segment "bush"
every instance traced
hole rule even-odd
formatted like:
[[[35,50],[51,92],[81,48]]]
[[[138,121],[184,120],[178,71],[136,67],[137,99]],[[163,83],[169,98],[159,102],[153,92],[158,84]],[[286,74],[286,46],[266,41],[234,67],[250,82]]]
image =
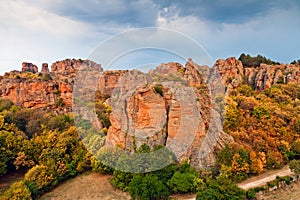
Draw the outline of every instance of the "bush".
[[[159,84],[154,86],[154,91],[162,96],[163,96],[163,86]]]
[[[246,197],[249,199],[256,199],[256,192],[254,188],[249,189],[246,193]]]
[[[269,118],[271,116],[269,112],[265,107],[261,106],[256,108],[255,108],[253,112],[253,115],[258,119],[262,119],[260,118],[265,117]]]
[[[60,107],[64,106],[64,102],[62,98],[61,97],[57,99],[55,103],[55,106]]]
[[[52,80],[52,78],[50,74],[48,73],[47,73],[43,75],[42,79],[43,81],[47,81]]]
[[[30,190],[28,189],[24,181],[19,181],[14,183],[13,183],[9,189],[5,191],[2,197],[0,198],[3,200],[32,200]]]
[[[296,174],[300,174],[300,160],[292,160],[291,162],[290,160],[289,167],[291,170],[292,171]]]
[[[254,91],[251,86],[244,84],[245,85],[240,85],[242,86],[238,87],[237,91],[241,94],[247,97],[252,96],[254,92]]]
[[[4,99],[0,98],[0,112],[3,112],[1,111],[10,109],[13,105],[13,104],[10,100],[6,99]]]
[[[39,189],[47,189],[45,188],[51,185],[51,184],[54,180],[54,178],[50,171],[48,167],[41,165],[37,165],[29,170],[25,175],[24,180],[32,182],[36,184],[36,188]]]

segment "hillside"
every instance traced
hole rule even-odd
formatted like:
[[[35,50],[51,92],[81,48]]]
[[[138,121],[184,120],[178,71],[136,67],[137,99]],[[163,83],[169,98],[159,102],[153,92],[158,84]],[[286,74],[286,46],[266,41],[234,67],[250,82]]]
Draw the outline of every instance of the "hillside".
[[[112,183],[115,187],[129,192],[131,196],[145,195],[149,197],[154,194],[158,194],[157,199],[167,198],[170,194],[193,193],[199,190],[199,196],[206,196],[208,191],[220,190],[220,194],[226,194],[227,189],[218,186],[226,185],[236,192],[235,196],[245,196],[245,192],[238,188],[235,183],[251,176],[259,174],[268,169],[280,168],[293,159],[300,159],[300,67],[298,63],[293,64],[261,63],[257,66],[245,65],[235,58],[217,60],[211,69],[206,66],[199,66],[190,59],[183,65],[172,62],[160,65],[147,73],[134,70],[125,70],[103,71],[100,65],[90,61],[67,59],[53,63],[50,71],[45,63],[41,71],[32,63],[23,63],[21,71],[11,71],[0,78],[0,134],[1,150],[0,175],[20,169],[28,170],[23,180],[14,183],[4,196],[9,197],[21,195],[26,199],[35,198],[68,179],[86,171],[92,170],[113,175]],[[89,81],[80,82],[76,77],[82,72],[80,65],[101,72],[97,81],[93,81],[91,71],[87,77]],[[90,88],[84,88],[93,84],[92,96],[88,94]],[[124,154],[121,150],[136,154]],[[143,155],[137,158],[129,155]],[[145,174],[137,174],[137,172],[150,172]]]

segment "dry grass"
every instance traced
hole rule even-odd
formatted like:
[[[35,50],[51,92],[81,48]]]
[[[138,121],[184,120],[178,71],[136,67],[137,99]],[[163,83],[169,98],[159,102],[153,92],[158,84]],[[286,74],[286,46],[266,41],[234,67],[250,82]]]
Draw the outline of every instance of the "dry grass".
[[[296,183],[292,183],[289,187],[279,189],[272,192],[267,193],[262,195],[257,195],[257,199],[260,200],[295,200],[299,200],[300,198],[300,182]]]
[[[113,177],[108,175],[102,175],[97,173],[91,172],[92,173],[87,173],[74,178],[60,185],[50,192],[44,195],[39,199],[44,200],[75,200],[73,199],[89,200],[93,199],[94,200],[129,200],[130,198],[129,194],[115,189],[110,185],[109,180]]]

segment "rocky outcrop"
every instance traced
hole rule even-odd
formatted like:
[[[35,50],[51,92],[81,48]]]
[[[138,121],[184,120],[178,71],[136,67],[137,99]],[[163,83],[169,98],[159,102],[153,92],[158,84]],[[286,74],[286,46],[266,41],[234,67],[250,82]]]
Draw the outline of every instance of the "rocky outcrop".
[[[22,72],[28,72],[37,73],[38,71],[38,67],[35,65],[31,63],[25,62],[23,62],[22,65]]]
[[[70,111],[72,104],[72,89],[71,85],[63,82],[45,81],[38,79],[34,80],[26,79],[3,79],[0,83],[0,92],[1,96],[10,100],[19,106],[30,108],[45,108],[47,107],[52,108],[56,108],[65,111]]]
[[[101,65],[89,60],[73,59],[64,59],[66,60],[58,61],[56,62],[51,65],[51,71],[53,75],[54,76],[58,79],[60,80],[64,80],[66,82],[72,82],[75,78],[80,67],[89,66],[93,68],[97,69],[101,68]]]
[[[295,83],[300,84],[300,66],[296,64],[288,64],[272,65],[268,65],[263,63],[256,67],[244,67],[240,61],[233,57],[225,60],[221,59],[217,60],[213,68],[215,74],[219,72],[222,78],[223,83],[230,89],[235,88],[244,83],[247,83],[253,86],[256,90],[263,90],[269,88],[274,84],[283,83],[287,84],[290,83]]]
[[[97,88],[102,94],[107,96],[111,96],[112,92],[119,80],[123,76],[127,73],[128,73],[128,70],[112,70],[108,71],[105,71],[101,74],[99,79]]]
[[[48,67],[48,63],[42,63],[42,66],[41,73],[45,74],[50,72]]]
[[[87,65],[100,68],[101,66],[89,60],[83,60],[68,59],[55,62],[51,67],[52,71],[50,77],[47,63],[43,63],[41,73],[49,75],[48,77],[38,76],[32,76],[27,72],[37,73],[38,69],[35,64],[23,62],[22,65],[22,72],[14,71],[6,74],[0,81],[0,96],[9,99],[17,105],[30,108],[50,108],[54,110],[66,112],[70,112],[72,107],[72,103],[73,81],[80,66],[83,65]]]
[[[194,166],[198,168],[212,166],[215,160],[215,153],[214,148],[220,148],[231,141],[231,136],[225,137],[221,141],[218,136],[226,135],[221,129],[221,120],[212,122],[219,123],[219,129],[215,128],[210,128],[212,119],[217,117],[218,113],[214,110],[214,118],[211,114],[213,108],[208,88],[201,74],[197,68],[201,67],[189,60],[184,67],[178,63],[161,64],[156,69],[151,71],[147,74],[137,71],[129,71],[119,79],[112,93],[111,100],[112,111],[110,119],[111,123],[106,140],[108,145],[118,146],[128,151],[133,152],[145,143],[152,147],[159,145],[165,146],[176,155],[178,160],[184,160],[189,159]],[[203,141],[210,141],[209,149],[203,144]],[[205,150],[205,154],[200,154]]]

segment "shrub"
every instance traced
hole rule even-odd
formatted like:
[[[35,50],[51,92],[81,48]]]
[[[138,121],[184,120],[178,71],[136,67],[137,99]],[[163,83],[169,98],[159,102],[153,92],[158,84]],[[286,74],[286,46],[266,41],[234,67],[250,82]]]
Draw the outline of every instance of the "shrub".
[[[1,111],[10,109],[13,105],[13,104],[10,100],[6,99],[4,99],[0,98],[0,112],[3,112]]]
[[[64,102],[62,98],[61,97],[57,99],[55,103],[55,106],[60,107],[64,106]]]
[[[49,170],[48,166],[38,165],[29,170],[25,175],[24,180],[32,182],[36,184],[37,189],[43,189],[51,185],[51,184],[54,180],[53,176]]]
[[[47,81],[52,80],[52,78],[50,74],[48,73],[47,73],[43,75],[42,79],[43,81]]]
[[[14,183],[13,183],[9,189],[5,191],[2,197],[0,198],[3,200],[17,200],[21,199],[24,200],[32,200],[30,190],[28,189],[24,181],[19,181]]]
[[[252,96],[254,92],[251,86],[250,86],[246,84],[243,85],[239,86],[241,87],[238,87],[237,91],[241,94],[247,97]]]
[[[266,117],[269,118],[271,116],[269,112],[265,107],[261,106],[260,107],[256,107],[253,112],[253,114],[256,118],[261,119],[262,117]]]
[[[300,160],[292,160],[291,162],[290,160],[289,167],[294,173],[299,174],[300,174]]]
[[[246,193],[246,197],[249,199],[256,199],[256,190],[253,188],[249,189]]]
[[[162,96],[163,96],[163,86],[159,84],[154,86],[154,91]]]

